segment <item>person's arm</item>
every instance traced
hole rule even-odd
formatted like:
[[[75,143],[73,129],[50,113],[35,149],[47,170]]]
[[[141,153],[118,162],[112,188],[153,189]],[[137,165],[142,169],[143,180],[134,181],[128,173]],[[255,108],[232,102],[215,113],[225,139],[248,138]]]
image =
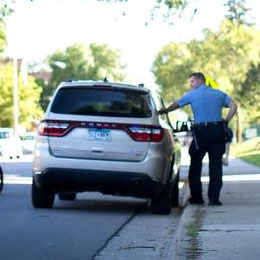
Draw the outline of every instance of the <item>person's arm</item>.
[[[231,101],[228,106],[229,107],[229,111],[227,116],[225,120],[227,122],[229,122],[234,116],[237,110],[237,104],[235,102]]]
[[[175,110],[179,108],[180,108],[180,106],[178,102],[173,102],[169,107],[165,109],[161,109],[161,110],[157,112],[160,114],[167,113]]]

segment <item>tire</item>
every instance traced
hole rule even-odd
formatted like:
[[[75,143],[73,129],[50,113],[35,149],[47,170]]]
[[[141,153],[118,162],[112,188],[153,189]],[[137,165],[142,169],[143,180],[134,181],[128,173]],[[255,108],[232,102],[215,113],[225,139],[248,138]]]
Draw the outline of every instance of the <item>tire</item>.
[[[179,176],[180,175],[179,170],[178,172],[175,179],[174,183],[172,187],[171,196],[171,206],[174,207],[178,207],[179,203]]]
[[[0,194],[2,192],[3,186],[4,185],[3,182],[3,174],[1,166],[0,168]]]
[[[61,193],[63,192],[59,193],[59,195],[58,195],[60,200],[74,201],[76,198],[76,193]]]
[[[171,209],[171,193],[168,185],[164,187],[164,189],[159,194],[152,197],[151,200],[151,210],[153,214],[158,214],[167,215],[170,213]]]
[[[35,208],[52,208],[53,206],[55,196],[54,192],[48,189],[46,189],[40,188],[36,186],[34,180],[33,180],[31,193],[32,203]]]

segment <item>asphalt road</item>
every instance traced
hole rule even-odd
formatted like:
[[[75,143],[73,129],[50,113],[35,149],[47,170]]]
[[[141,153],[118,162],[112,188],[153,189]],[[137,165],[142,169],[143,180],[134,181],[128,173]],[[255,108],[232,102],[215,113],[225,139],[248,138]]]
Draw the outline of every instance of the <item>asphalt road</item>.
[[[0,260],[22,260],[49,259],[47,260],[67,259],[71,260],[78,259],[91,259],[105,246],[109,239],[133,217],[138,209],[142,208],[146,201],[127,197],[104,196],[98,193],[80,193],[76,202],[60,201],[56,197],[53,209],[44,210],[42,209],[34,209],[31,204],[31,200],[30,196],[32,164],[28,158],[14,162],[3,162],[1,163],[5,176],[6,183],[3,192],[0,196]],[[144,211],[147,210],[144,206]]]

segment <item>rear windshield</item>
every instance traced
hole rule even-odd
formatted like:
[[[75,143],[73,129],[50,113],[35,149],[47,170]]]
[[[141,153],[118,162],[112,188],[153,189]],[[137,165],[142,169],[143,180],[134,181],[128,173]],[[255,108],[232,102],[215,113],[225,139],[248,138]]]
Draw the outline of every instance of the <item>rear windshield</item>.
[[[87,115],[100,116],[127,117],[144,118],[151,117],[151,105],[149,100],[149,96],[146,92],[136,91],[121,90],[98,88],[72,87],[66,87],[68,88],[63,88],[58,91],[51,108],[51,112],[62,114]]]

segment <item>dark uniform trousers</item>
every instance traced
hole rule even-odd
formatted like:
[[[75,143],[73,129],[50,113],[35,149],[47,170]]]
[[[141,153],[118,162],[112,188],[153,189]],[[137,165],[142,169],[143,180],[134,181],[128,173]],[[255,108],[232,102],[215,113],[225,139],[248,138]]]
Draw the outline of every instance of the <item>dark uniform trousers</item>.
[[[209,174],[210,180],[208,190],[208,196],[209,200],[218,200],[222,186],[222,158],[225,151],[225,137],[224,124],[221,122],[217,122],[217,123],[205,125],[206,124],[199,124],[194,126],[194,132],[196,136],[198,147],[196,147],[194,137],[190,147],[189,152],[191,159],[190,167],[189,172],[189,182],[191,193],[191,198],[198,201],[202,200],[202,186],[201,179],[202,161],[206,153],[208,153],[209,159]]]

